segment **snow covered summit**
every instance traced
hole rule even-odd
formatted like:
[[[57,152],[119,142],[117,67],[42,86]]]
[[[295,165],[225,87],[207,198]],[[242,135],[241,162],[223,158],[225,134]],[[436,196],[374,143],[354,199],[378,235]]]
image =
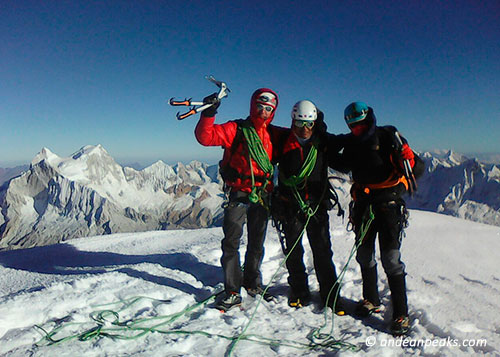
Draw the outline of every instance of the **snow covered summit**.
[[[269,225],[262,268],[263,280],[266,284],[274,277],[269,289],[278,298],[273,302],[260,304],[243,291],[243,310],[235,309],[223,314],[207,305],[197,305],[219,289],[223,277],[220,265],[220,244],[223,234],[221,228],[116,234],[86,238],[49,246],[0,252],[0,355],[11,356],[225,356],[234,347],[231,356],[419,356],[498,356],[500,352],[500,282],[497,253],[500,248],[500,228],[434,213],[410,210],[410,225],[402,242],[402,258],[406,265],[409,309],[413,327],[408,339],[394,338],[387,332],[392,313],[386,278],[380,266],[380,288],[384,312],[365,319],[359,319],[350,314],[340,317],[322,312],[310,248],[305,244],[305,261],[313,294],[312,304],[300,309],[290,308],[287,303],[288,286],[283,254],[275,229]],[[339,270],[349,262],[349,253],[354,243],[353,234],[346,231],[341,219],[331,214],[331,230],[335,264]],[[342,292],[350,312],[362,295],[361,276],[358,264],[351,258],[342,281]],[[358,352],[319,346],[329,336],[357,348]],[[44,332],[35,326],[42,327],[55,340],[74,337],[58,344],[48,345]],[[312,333],[322,327],[324,338],[315,340],[315,350],[310,348]],[[245,333],[237,344],[233,344],[247,326]],[[111,338],[107,333],[131,339]],[[86,335],[87,340],[75,338]],[[121,325],[112,322],[127,322]]]

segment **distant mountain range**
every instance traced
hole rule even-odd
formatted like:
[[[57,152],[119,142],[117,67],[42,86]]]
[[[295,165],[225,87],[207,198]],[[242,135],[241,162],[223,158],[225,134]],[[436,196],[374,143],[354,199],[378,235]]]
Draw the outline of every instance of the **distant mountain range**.
[[[33,159],[31,165],[4,183],[0,188],[0,249],[20,248],[51,244],[72,238],[121,232],[129,232],[178,228],[197,228],[219,225],[222,219],[223,185],[216,165],[211,166],[195,161],[187,165],[179,163],[172,167],[160,161],[141,170],[119,166],[101,145],[84,147],[69,157],[60,157],[45,148]],[[415,197],[408,199],[409,207],[438,212],[476,221],[500,226],[500,170],[498,166],[483,163],[452,152],[441,154],[423,153],[422,157],[426,163],[427,171],[418,182],[419,188]],[[346,175],[340,175],[343,179],[331,180],[339,194],[341,202],[346,209],[350,184]]]
[[[0,168],[0,185],[4,183],[6,181],[16,176],[17,176],[28,169],[30,165],[21,165],[11,168]]]
[[[160,161],[140,171],[117,164],[101,145],[84,147],[68,158],[62,158],[45,148],[34,158],[29,168],[18,176],[4,183],[0,189],[0,248],[29,247],[54,243],[77,237],[123,232],[155,230],[161,229],[206,227],[218,224],[222,214],[222,185],[216,166],[210,166],[194,161],[188,165],[178,164],[172,167]]]
[[[407,200],[410,208],[415,208],[442,213],[474,221],[500,226],[500,165],[486,164],[482,163],[476,158],[470,159],[462,155],[449,151],[442,155],[432,154],[427,152],[421,155],[426,164],[426,173],[419,179],[419,189],[414,197]]]

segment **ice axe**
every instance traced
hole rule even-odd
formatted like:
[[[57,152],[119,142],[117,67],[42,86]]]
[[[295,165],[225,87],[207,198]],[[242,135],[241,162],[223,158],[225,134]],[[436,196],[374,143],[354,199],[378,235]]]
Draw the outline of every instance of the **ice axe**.
[[[172,98],[169,101],[170,105],[175,106],[192,106],[188,112],[182,114],[181,115],[179,111],[176,115],[178,120],[182,120],[188,117],[206,109],[214,105],[214,103],[205,103],[202,101],[192,101],[192,98],[186,99],[182,101],[177,101]],[[217,94],[217,100],[220,100],[228,95],[228,93],[230,90],[224,82],[218,81],[211,75],[209,76],[205,76],[206,79],[213,83],[219,88],[219,92]]]
[[[417,189],[417,185],[415,176],[414,176],[412,168],[410,163],[409,160],[403,160],[403,173],[408,182],[408,189],[411,197],[413,194]],[[397,130],[394,134],[398,145],[398,148],[400,151],[403,145],[403,142],[398,131]]]

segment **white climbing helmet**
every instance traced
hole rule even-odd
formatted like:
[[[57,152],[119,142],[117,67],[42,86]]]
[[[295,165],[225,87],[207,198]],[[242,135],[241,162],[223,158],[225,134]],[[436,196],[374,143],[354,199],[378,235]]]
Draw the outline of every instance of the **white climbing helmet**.
[[[315,105],[311,101],[307,100],[301,100],[295,104],[293,108],[291,113],[291,117],[293,120],[308,121],[315,121],[317,118],[317,109]]]

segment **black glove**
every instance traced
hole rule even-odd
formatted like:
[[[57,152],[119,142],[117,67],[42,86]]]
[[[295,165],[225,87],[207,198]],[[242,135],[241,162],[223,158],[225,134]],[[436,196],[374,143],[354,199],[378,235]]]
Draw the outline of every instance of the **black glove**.
[[[214,117],[217,112],[217,109],[220,105],[220,101],[217,97],[217,93],[214,93],[202,99],[204,104],[211,103],[213,103],[213,105],[206,109],[202,111],[203,116],[208,117]]]
[[[315,127],[316,125],[315,131],[317,135],[325,135],[327,131],[327,126],[325,122],[324,121],[324,113],[320,110],[318,108],[318,112]]]

